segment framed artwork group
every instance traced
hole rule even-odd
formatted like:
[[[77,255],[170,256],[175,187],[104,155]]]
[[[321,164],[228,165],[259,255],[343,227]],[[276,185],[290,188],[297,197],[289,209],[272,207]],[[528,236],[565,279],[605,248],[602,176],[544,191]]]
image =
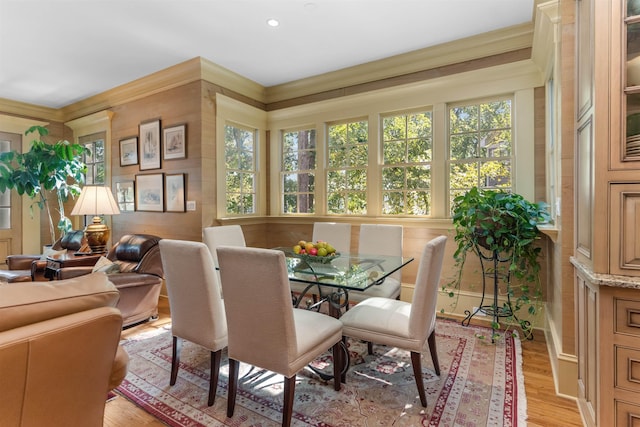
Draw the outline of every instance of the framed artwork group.
[[[160,119],[153,120],[140,123],[138,136],[133,136],[120,140],[120,166],[139,165],[139,170],[152,170],[161,168],[161,160],[185,159],[187,143],[186,134],[186,124],[180,124],[167,127],[161,130]],[[162,139],[164,144],[160,143]]]
[[[122,212],[144,211],[149,212],[186,212],[186,173],[159,173],[136,174],[134,180],[116,182],[116,188],[117,202]],[[162,129],[159,118],[139,123],[139,135],[125,138],[119,141],[120,153],[120,166],[138,165],[140,171],[154,170],[161,169],[161,160],[185,159],[187,154],[186,124],[179,124],[166,127]]]

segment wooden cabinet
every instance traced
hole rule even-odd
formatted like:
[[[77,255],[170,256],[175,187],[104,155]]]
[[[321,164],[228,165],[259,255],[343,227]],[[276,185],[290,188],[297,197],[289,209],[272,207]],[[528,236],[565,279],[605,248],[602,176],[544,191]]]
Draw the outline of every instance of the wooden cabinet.
[[[575,242],[573,264],[575,268],[576,326],[576,352],[578,363],[578,404],[587,426],[640,426],[640,0],[583,0],[574,2],[576,49],[574,60],[575,66],[576,96],[574,132],[575,140]],[[593,103],[588,102],[592,93]]]
[[[636,289],[610,287],[604,286],[600,290],[601,319],[600,328],[601,346],[600,350],[601,382],[600,392],[606,404],[601,406],[600,425],[605,426],[635,426],[640,425],[640,355],[640,291]]]

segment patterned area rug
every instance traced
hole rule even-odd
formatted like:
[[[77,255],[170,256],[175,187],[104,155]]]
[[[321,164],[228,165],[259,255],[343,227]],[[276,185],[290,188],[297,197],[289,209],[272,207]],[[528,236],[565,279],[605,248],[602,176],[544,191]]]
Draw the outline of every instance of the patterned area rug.
[[[335,393],[332,383],[323,381],[310,369],[298,373],[292,426],[519,426],[526,425],[526,400],[522,370],[521,346],[518,338],[508,334],[492,344],[490,338],[490,329],[475,326],[463,327],[457,322],[438,319],[436,337],[442,376],[435,376],[428,350],[423,355],[423,373],[428,403],[426,410],[420,405],[408,351],[374,345],[375,355],[366,355],[366,344],[349,340],[349,345],[351,365],[341,391]],[[226,418],[226,401],[228,370],[225,354],[222,363],[216,401],[212,407],[206,406],[209,377],[209,352],[187,341],[183,344],[179,377],[175,386],[169,386],[172,339],[169,326],[165,329],[136,336],[122,342],[130,356],[129,374],[116,391],[170,426],[280,426],[283,384],[281,376],[244,364],[240,364],[239,387],[234,418]],[[329,353],[315,361],[315,367],[330,370],[331,357]]]

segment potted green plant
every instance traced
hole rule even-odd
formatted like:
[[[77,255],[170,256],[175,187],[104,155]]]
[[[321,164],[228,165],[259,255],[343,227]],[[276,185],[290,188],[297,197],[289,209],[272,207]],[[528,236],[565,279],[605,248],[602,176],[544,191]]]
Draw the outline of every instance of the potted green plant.
[[[485,292],[493,293],[493,303],[487,306],[480,305],[474,312],[466,310],[467,317],[462,321],[468,323],[471,317],[479,311],[493,316],[492,326],[495,331],[501,327],[500,318],[505,318],[509,324],[519,324],[527,338],[533,338],[529,321],[518,319],[517,312],[525,307],[530,315],[536,315],[542,291],[542,285],[540,279],[540,264],[541,248],[537,243],[540,238],[538,225],[550,221],[546,202],[535,203],[527,201],[522,195],[500,190],[472,188],[467,192],[456,197],[453,202],[452,215],[455,235],[456,249],[454,256],[456,272],[455,277],[443,289],[452,297],[458,295],[468,254],[472,253],[480,258],[483,278],[483,302]],[[500,283],[506,287],[506,302],[498,307],[497,291]],[[492,281],[493,289],[488,289],[485,281],[488,277]]]
[[[41,126],[33,126],[26,131],[25,136],[36,131],[39,137],[31,142],[30,148],[27,152],[9,151],[0,154],[0,192],[15,189],[19,195],[25,194],[35,202],[29,207],[33,213],[33,205],[36,205],[47,214],[52,243],[56,240],[56,227],[60,232],[60,236],[71,229],[71,222],[65,215],[64,204],[69,198],[79,195],[86,171],[86,166],[82,161],[82,154],[88,150],[80,144],[61,140],[53,144],[46,143],[42,138],[48,134],[48,130]],[[55,194],[60,216],[57,226],[54,225],[48,194]]]

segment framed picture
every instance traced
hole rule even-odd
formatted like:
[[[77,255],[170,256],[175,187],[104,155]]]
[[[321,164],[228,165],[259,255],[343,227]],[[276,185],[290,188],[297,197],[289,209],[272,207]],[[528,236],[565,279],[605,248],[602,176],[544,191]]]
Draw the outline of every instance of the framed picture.
[[[137,145],[138,137],[131,137],[121,140],[120,141],[120,166],[134,165],[138,164],[138,143]]]
[[[164,212],[164,190],[163,186],[164,182],[164,173],[158,173],[156,174],[152,174],[136,175],[135,180],[135,201],[136,199],[135,208],[136,211],[141,211]]]
[[[131,212],[135,211],[135,192],[134,181],[125,181],[121,182],[116,182],[116,196],[118,205],[121,212]]]
[[[164,144],[164,160],[175,159],[181,159],[186,158],[186,124],[181,124],[175,126],[164,128],[163,132]]]
[[[139,124],[139,160],[140,170],[160,169],[161,165],[161,161],[160,158],[161,154],[160,131],[160,119],[148,122]]]
[[[176,174],[165,174],[165,194],[166,212],[186,212],[185,181],[185,174],[181,173]]]

